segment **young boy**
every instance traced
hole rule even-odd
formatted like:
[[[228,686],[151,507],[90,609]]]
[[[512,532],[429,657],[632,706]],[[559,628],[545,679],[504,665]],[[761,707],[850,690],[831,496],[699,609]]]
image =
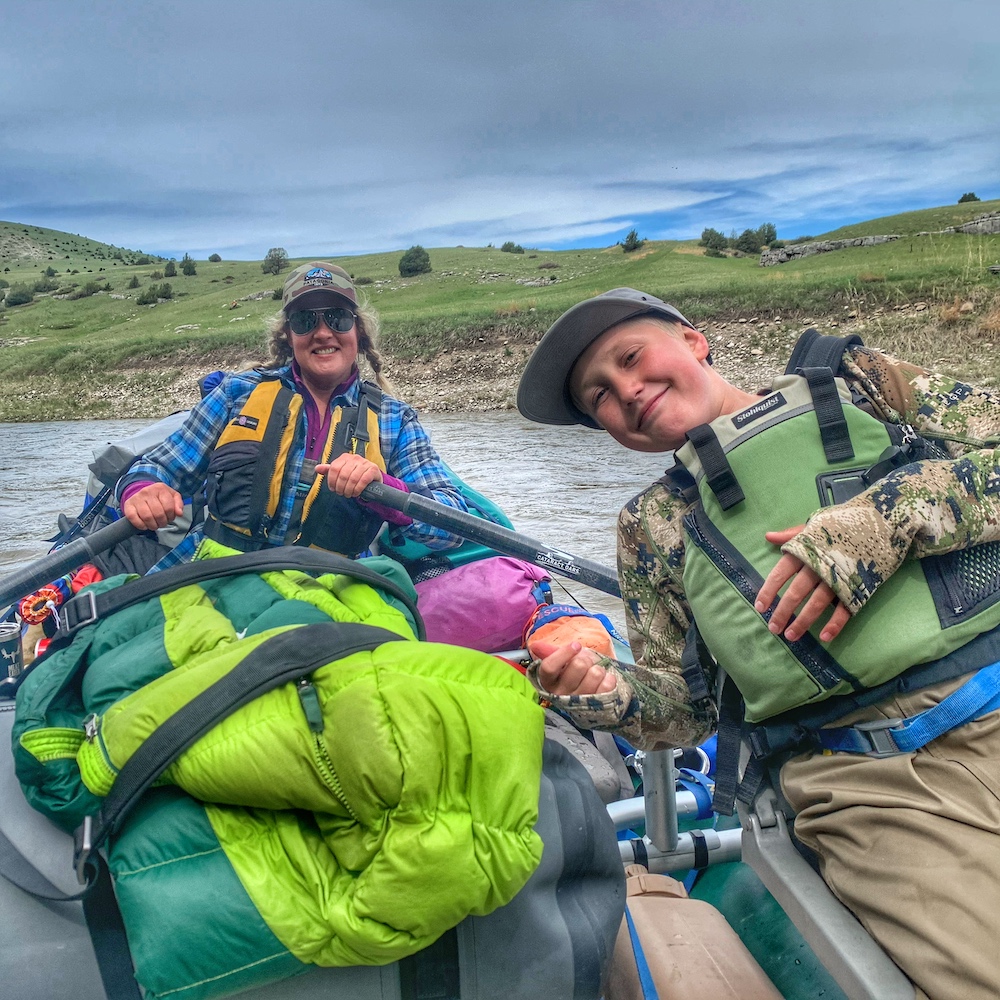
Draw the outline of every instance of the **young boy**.
[[[732,598],[732,612],[697,618],[708,647],[737,649],[730,675],[738,674],[741,653],[754,670],[771,668],[770,660],[811,643],[815,661],[841,671],[828,651],[846,627],[840,649],[896,595],[894,573],[910,574],[913,562],[1000,539],[1000,397],[854,343],[845,349],[834,374],[844,381],[838,395],[868,413],[908,457],[913,432],[936,443],[939,457],[903,464],[847,499],[812,512],[806,523],[766,523],[760,532],[775,555],[743,602]],[[980,998],[1000,996],[1000,960],[996,953],[1000,905],[1000,714],[987,698],[984,712],[912,751],[877,756],[812,748],[782,766],[782,788],[796,815],[795,834],[819,855],[824,878],[916,985],[918,996]],[[535,349],[518,388],[520,413],[538,422],[603,428],[628,449],[666,453],[705,438],[704,425],[742,427],[785,400],[743,392],[713,370],[707,340],[670,304],[635,289],[619,288],[580,303],[559,318]],[[680,663],[700,595],[685,584],[685,566],[702,553],[690,551],[700,523],[692,514],[705,500],[673,479],[658,482],[627,504],[619,519],[619,573],[635,667],[622,665],[574,645],[541,648],[535,684],[582,727],[614,729],[640,747],[697,744],[711,734],[719,718],[711,664],[706,689],[692,697]],[[935,706],[1000,656],[1000,629],[988,626],[962,649],[976,650],[981,659],[960,673],[928,674],[871,704],[844,701],[846,717],[825,720],[840,727],[881,720],[907,720]],[[988,544],[977,572],[989,578],[979,607],[1000,597],[1000,560]],[[736,679],[749,710],[773,696],[777,681],[754,693],[752,672]],[[772,474],[770,481],[751,484],[766,505],[785,488],[785,476]],[[797,460],[791,451],[779,461],[789,470]],[[896,672],[928,658],[916,654]]]

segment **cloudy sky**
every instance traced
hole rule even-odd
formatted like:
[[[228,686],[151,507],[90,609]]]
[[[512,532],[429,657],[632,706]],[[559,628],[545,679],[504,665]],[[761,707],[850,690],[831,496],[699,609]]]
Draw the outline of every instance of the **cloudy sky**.
[[[437,0],[354,0],[288,3],[283,0],[70,0],[1,0],[0,16],[0,219],[46,226],[149,252],[255,259],[277,244],[297,256],[513,241],[544,248],[611,245],[634,226],[647,238],[690,238],[709,225],[727,232],[770,221],[789,238],[876,215],[955,202],[964,191],[1000,198],[1000,3],[995,0]]]

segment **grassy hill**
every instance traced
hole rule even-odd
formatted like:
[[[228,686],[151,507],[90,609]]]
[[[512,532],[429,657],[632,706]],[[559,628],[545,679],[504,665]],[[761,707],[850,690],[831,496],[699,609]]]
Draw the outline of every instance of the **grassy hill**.
[[[980,215],[989,212],[1000,211],[1000,200],[991,200],[950,205],[887,216],[841,227],[816,238],[835,239],[887,234],[912,235],[924,232],[936,232],[968,222]]]
[[[665,297],[722,342],[766,362],[786,354],[788,336],[807,319],[842,324],[847,319],[876,331],[881,343],[927,363],[945,361],[984,381],[998,381],[991,344],[1000,337],[1000,277],[988,273],[988,265],[1000,263],[1000,236],[935,235],[816,256],[762,269],[755,258],[707,258],[695,242],[652,241],[628,256],[619,248],[511,254],[492,248],[431,248],[432,273],[402,280],[397,269],[400,251],[337,259],[359,282],[383,318],[383,347],[395,375],[423,365],[431,380],[434,360],[464,352],[514,379],[531,345],[562,310],[585,297],[624,284]],[[3,223],[0,234],[0,276],[13,286],[37,283],[51,267],[55,286],[29,303],[0,310],[0,421],[124,415],[155,416],[190,402],[196,375],[216,367],[233,368],[263,361],[264,324],[279,306],[270,294],[285,276],[263,275],[259,261],[197,262],[197,275],[162,278],[163,260],[137,264],[141,254],[54,231]],[[826,235],[899,232],[932,229],[966,220],[999,204],[982,202],[878,219]],[[172,298],[153,305],[138,305],[139,295],[165,280],[172,286]]]
[[[59,272],[71,273],[75,269],[81,272],[97,272],[138,262],[143,256],[151,260],[163,260],[155,256],[104,243],[77,235],[30,225],[0,221],[0,271],[51,267]]]

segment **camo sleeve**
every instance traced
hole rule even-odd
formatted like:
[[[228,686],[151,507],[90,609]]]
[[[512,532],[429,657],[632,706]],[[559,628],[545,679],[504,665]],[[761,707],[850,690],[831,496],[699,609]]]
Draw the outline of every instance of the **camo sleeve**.
[[[941,442],[952,458],[916,462],[897,470],[848,502],[821,510],[810,518],[805,529],[782,548],[800,559],[824,579],[852,613],[856,613],[907,556],[921,558],[1000,539],[1000,395],[987,389],[977,389],[951,377],[928,371],[867,348],[853,348],[841,369],[887,421],[909,424],[923,436]]]

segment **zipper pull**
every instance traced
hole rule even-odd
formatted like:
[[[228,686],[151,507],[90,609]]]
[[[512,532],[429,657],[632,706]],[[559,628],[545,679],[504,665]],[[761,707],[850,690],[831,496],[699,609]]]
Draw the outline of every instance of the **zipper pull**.
[[[324,721],[320,703],[316,689],[308,678],[302,678],[297,685],[298,694],[310,730],[314,733],[322,733],[324,729]]]
[[[97,714],[89,714],[83,721],[84,732],[86,741],[90,743],[94,742],[98,735],[99,723]]]

